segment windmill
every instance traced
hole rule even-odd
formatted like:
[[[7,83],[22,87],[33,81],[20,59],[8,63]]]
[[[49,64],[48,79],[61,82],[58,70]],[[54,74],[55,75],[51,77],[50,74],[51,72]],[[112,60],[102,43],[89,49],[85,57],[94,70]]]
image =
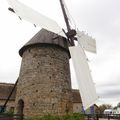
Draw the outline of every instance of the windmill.
[[[81,96],[84,109],[86,109],[92,105],[94,104],[97,99],[97,95],[96,94],[94,85],[87,62],[86,57],[84,50],[95,53],[96,51],[95,40],[91,37],[86,34],[85,33],[78,30],[72,29],[69,23],[69,19],[65,5],[65,4],[64,0],[60,0],[60,2],[64,17],[67,28],[67,32],[59,27],[59,26],[56,22],[45,16],[27,6],[17,0],[7,0],[10,6],[9,10],[15,13],[20,19],[24,19],[30,22],[36,26],[39,26],[60,36],[61,36],[67,40],[70,53],[73,62],[73,66],[74,66],[77,79]],[[78,45],[76,47],[75,42],[76,40],[78,43]]]

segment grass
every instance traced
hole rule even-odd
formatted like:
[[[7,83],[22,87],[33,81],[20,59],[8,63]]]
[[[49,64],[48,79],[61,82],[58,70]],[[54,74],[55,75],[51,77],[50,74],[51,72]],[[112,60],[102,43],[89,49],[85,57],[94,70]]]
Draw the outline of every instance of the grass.
[[[49,115],[43,117],[39,117],[27,118],[24,120],[84,120],[84,118],[82,114],[78,113],[75,113],[71,115],[65,115],[61,117],[60,117]]]
[[[3,112],[5,113],[0,113],[2,115],[9,116],[13,116],[13,112]]]

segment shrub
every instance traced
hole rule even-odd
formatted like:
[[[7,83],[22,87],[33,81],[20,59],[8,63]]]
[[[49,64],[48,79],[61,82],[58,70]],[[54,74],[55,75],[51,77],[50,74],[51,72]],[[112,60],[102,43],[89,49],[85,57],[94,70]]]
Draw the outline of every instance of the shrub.
[[[13,116],[13,112],[7,111],[3,113],[0,113],[6,116]]]
[[[51,116],[53,115],[48,115],[43,117],[39,117],[27,118],[24,120],[84,120],[84,116],[82,114],[78,113],[75,113],[71,115],[65,115],[61,117]]]
[[[84,120],[84,116],[82,114],[78,113],[74,113],[73,116],[73,120]]]

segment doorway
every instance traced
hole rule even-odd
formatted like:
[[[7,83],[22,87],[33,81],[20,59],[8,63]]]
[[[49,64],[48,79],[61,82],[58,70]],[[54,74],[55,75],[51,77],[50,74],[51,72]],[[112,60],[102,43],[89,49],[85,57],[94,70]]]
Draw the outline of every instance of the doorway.
[[[24,102],[21,98],[18,102],[18,106],[17,113],[21,115],[23,115],[24,103]]]

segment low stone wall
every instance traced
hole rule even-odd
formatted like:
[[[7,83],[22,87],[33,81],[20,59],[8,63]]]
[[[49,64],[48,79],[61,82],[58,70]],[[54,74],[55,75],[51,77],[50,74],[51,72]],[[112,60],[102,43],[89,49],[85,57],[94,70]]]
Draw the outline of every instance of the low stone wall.
[[[6,109],[6,111],[10,111],[13,112],[15,107],[15,101],[14,100],[10,100],[7,104]],[[0,100],[0,106],[3,106],[5,102],[5,100]]]

